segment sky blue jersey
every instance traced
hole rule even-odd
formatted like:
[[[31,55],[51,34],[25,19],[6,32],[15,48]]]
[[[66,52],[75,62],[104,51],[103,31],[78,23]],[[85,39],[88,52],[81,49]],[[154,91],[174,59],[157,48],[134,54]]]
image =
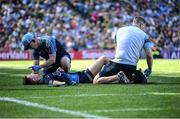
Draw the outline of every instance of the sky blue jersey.
[[[132,65],[136,66],[138,61],[140,57],[140,54],[143,48],[152,48],[153,44],[149,39],[149,37],[144,31],[139,28],[135,26],[127,26],[125,27],[119,28],[116,34],[116,36],[115,40],[116,44],[115,59],[113,61],[118,63]]]
[[[33,57],[36,61],[37,60],[39,59],[39,55],[40,56],[47,60],[48,58],[49,60],[49,54],[52,54],[56,52],[57,51],[55,38],[54,38],[50,36],[44,36],[40,37],[37,37],[38,40],[40,40],[41,44],[39,48],[34,50],[33,53]]]

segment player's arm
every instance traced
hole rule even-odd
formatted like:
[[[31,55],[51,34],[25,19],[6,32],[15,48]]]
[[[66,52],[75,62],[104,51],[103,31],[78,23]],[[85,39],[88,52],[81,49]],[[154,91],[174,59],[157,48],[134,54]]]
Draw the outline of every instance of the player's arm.
[[[37,51],[35,50],[33,50],[33,60],[34,58],[33,62],[33,66],[31,67],[38,65],[39,65],[39,61],[40,63],[39,59],[39,55]],[[36,73],[37,75],[38,71],[33,70],[33,68],[32,68],[32,73],[35,74]]]
[[[42,63],[44,64],[38,65],[41,67],[39,68],[44,68],[49,66],[55,63],[56,59],[56,52],[57,50],[55,40],[49,39],[51,40],[47,40],[46,46],[48,51],[49,59],[45,61],[47,62]]]
[[[44,68],[49,66],[55,63],[56,59],[56,52],[52,53],[54,54],[49,54],[49,59],[45,62],[43,64],[39,65],[41,67],[39,68]]]
[[[33,67],[32,65],[32,73],[38,73],[38,71],[42,68],[44,68],[50,66],[50,65],[55,63],[56,59],[56,53],[52,53],[54,54],[49,54],[49,59],[47,61],[40,65],[38,65],[39,63],[38,64],[39,60],[34,60],[34,64],[35,63]]]
[[[152,71],[153,61],[152,49],[150,48],[145,48],[144,51],[145,49],[146,57],[147,65],[149,70]]]
[[[146,37],[145,40],[144,46],[144,50],[146,54],[147,65],[148,67],[144,72],[144,76],[145,76],[147,80],[148,78],[151,74],[152,73],[153,59],[152,50],[153,44],[151,40],[149,39],[151,38]]]
[[[39,60],[34,60],[34,64],[33,62],[34,65],[39,65]]]
[[[153,45],[152,41],[151,41],[149,36],[146,35],[145,38],[144,46],[143,46],[146,56],[147,63],[148,69],[151,73],[152,70],[153,60],[152,49]]]
[[[33,60],[34,67],[35,65],[39,65],[39,60]],[[36,71],[32,70],[33,75],[34,74],[38,74],[38,71]]]

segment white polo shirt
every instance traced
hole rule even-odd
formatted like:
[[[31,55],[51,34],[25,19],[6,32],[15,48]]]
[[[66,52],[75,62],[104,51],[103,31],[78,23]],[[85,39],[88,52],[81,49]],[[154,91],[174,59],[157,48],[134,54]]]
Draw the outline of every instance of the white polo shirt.
[[[127,26],[125,27],[119,28],[116,34],[116,36],[115,40],[116,44],[115,59],[113,59],[113,61],[118,63],[132,65],[136,66],[140,56],[141,50],[144,48],[151,48],[153,45],[151,41],[149,40],[149,36],[142,30],[139,28],[135,26]]]

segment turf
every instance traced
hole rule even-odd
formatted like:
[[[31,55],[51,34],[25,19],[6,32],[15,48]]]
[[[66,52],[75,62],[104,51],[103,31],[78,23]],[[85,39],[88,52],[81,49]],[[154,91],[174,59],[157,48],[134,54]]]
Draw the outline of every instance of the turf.
[[[180,118],[180,60],[155,60],[154,63],[153,73],[149,81],[149,84],[143,85],[138,85],[132,84],[128,85],[108,84],[104,85],[82,84],[78,86],[70,87],[56,87],[50,88],[45,85],[41,85],[27,86],[22,85],[22,77],[26,74],[32,72],[26,67],[31,66],[32,61],[0,61],[0,97],[4,97],[15,98],[21,100],[25,100],[31,102],[42,104],[49,106],[72,111],[78,111],[86,114],[90,114],[103,117],[112,118],[129,118],[133,117],[138,118]],[[83,116],[70,114],[65,113],[61,112],[50,111],[45,109],[41,109],[36,107],[30,107],[12,102],[0,101],[0,118],[25,118],[29,117],[34,118],[43,118],[47,117],[52,118],[62,118],[75,117],[83,118]],[[93,63],[93,60],[72,60],[72,71],[79,71],[87,68],[89,65]],[[138,66],[145,70],[146,64],[145,60],[140,60]]]

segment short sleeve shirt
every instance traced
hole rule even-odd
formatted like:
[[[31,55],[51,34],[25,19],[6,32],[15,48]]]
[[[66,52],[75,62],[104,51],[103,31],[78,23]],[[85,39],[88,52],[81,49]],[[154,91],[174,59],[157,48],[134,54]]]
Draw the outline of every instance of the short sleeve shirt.
[[[115,40],[116,44],[115,59],[113,61],[118,63],[132,65],[136,66],[140,56],[140,54],[143,48],[151,48],[153,46],[152,43],[149,39],[149,37],[144,31],[139,28],[135,26],[126,26],[121,28],[117,31]]]
[[[33,53],[33,57],[36,61],[37,60],[39,59],[39,55],[40,56],[45,59],[47,59],[45,60],[49,59],[49,54],[52,54],[56,52],[57,51],[55,39],[53,37],[49,36],[41,36],[43,37],[39,37],[36,39],[40,40],[41,44],[39,48],[34,50]]]

